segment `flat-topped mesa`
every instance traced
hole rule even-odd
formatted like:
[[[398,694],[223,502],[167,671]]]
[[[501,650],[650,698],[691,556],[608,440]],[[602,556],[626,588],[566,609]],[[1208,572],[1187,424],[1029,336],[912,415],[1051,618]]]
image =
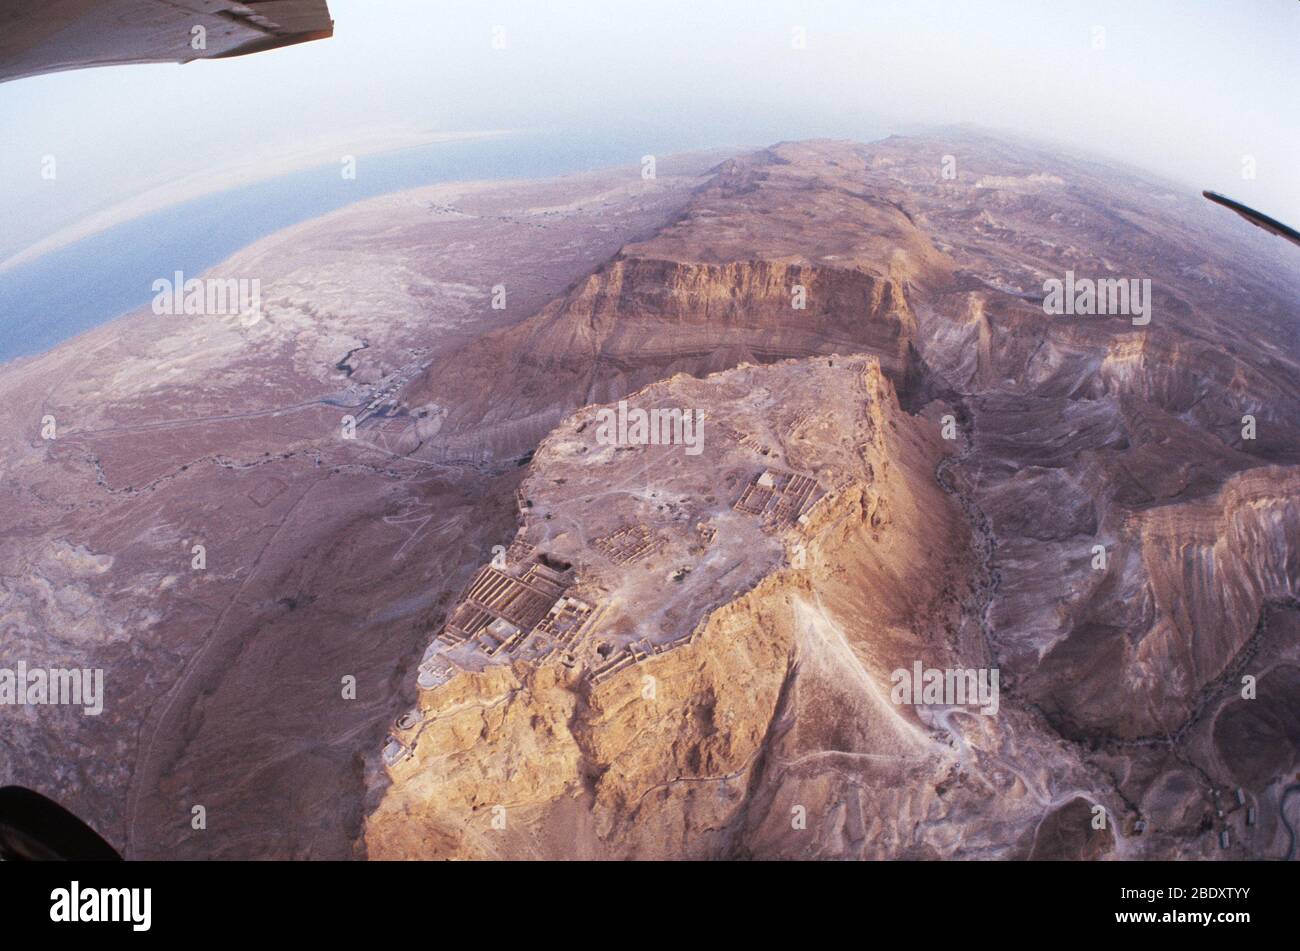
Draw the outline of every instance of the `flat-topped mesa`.
[[[543,661],[558,651],[563,662],[591,673],[608,671],[610,654],[639,643],[654,647],[686,636],[672,625],[628,624],[642,595],[653,594],[657,603],[663,581],[671,582],[676,603],[688,592],[716,601],[723,593],[715,581],[753,581],[781,559],[788,531],[798,526],[830,487],[841,488],[874,471],[852,455],[827,456],[818,439],[835,431],[825,409],[806,393],[793,393],[779,406],[768,387],[746,392],[743,381],[757,369],[751,365],[698,380],[681,373],[613,405],[582,408],[543,440],[516,495],[521,527],[509,546],[496,546],[492,563],[481,566],[451,608],[422,669],[422,687],[442,682],[433,672],[448,661],[476,669],[493,659]],[[830,357],[786,372],[818,389],[834,378],[863,399],[850,413],[863,415],[872,451],[883,454],[884,419],[900,410],[877,359]],[[587,635],[602,639],[593,652],[582,647]],[[817,456],[802,456],[817,446]]]
[[[928,480],[943,449],[934,424],[903,412],[877,358],[833,356],[737,368],[700,379],[683,373],[646,387],[617,404],[585,407],[564,420],[538,447],[519,492],[521,525],[512,544],[477,573],[421,665],[420,706],[395,727],[384,757],[393,782],[368,826],[370,855],[475,855],[474,840],[454,831],[476,775],[480,796],[506,796],[544,814],[584,788],[584,756],[609,765],[595,820],[622,830],[607,847],[593,838],[547,845],[546,855],[575,854],[573,850],[644,848],[653,827],[666,822],[682,837],[699,822],[668,805],[643,830],[628,822],[639,798],[669,775],[743,772],[752,767],[795,649],[791,598],[815,597],[820,575],[834,576],[840,547],[877,543],[866,576],[882,581],[920,570],[927,559],[917,541],[924,525],[949,524],[953,553],[964,551],[959,513]],[[525,585],[540,562],[562,570],[543,600],[582,602],[563,643],[524,630],[545,607]],[[961,587],[942,574],[880,598],[877,615],[899,625],[934,586]],[[635,697],[654,696],[657,732],[681,732],[637,748],[627,746],[624,717],[640,718]],[[636,421],[680,418],[674,411],[697,418],[698,453],[682,441],[652,438]],[[692,709],[706,693],[720,715],[755,720],[724,735],[694,735]],[[492,744],[466,744],[466,714],[492,704]],[[887,640],[897,654],[870,663],[874,675],[887,686],[887,667],[913,652],[901,630]],[[391,826],[389,809],[418,814],[421,832]],[[526,766],[505,766],[526,745],[545,758]],[[703,743],[698,759],[676,764],[670,750]],[[835,581],[821,592],[837,604],[843,595]],[[778,627],[751,626],[768,611]],[[528,821],[523,835],[544,835]],[[720,847],[706,835],[700,849]],[[735,804],[719,802],[723,819]]]
[[[901,413],[875,358],[832,358],[778,363],[781,373],[764,374],[758,366],[746,366],[700,379],[682,373],[646,388],[612,406],[592,406],[575,413],[541,443],[521,489],[524,519],[519,536],[571,564],[607,608],[593,631],[596,667],[625,649],[642,649],[681,639],[703,616],[790,559],[800,541],[799,522],[829,488],[872,477],[866,454],[870,445],[878,466],[888,465],[878,441],[883,419]],[[671,439],[676,429],[658,433],[636,427],[638,419],[667,421],[684,417],[696,420],[695,438]]]

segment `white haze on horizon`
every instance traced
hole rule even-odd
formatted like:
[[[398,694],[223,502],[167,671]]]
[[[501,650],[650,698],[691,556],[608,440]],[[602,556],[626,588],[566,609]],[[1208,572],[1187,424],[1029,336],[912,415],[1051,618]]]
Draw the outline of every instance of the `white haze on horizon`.
[[[653,4],[590,0],[493,2],[409,0],[328,0],[337,26],[332,39],[231,60],[81,70],[0,84],[1,259],[107,208],[188,179],[202,178],[252,155],[293,155],[306,143],[510,128],[654,129],[675,122],[701,145],[740,145],[816,136],[866,138],[869,131],[971,123],[1114,158],[1195,188],[1212,188],[1300,226],[1300,57],[1300,4],[1287,0],[1233,3],[1205,0],[991,1],[901,0],[797,2],[666,0]],[[55,155],[59,176],[51,183],[39,175],[43,156]],[[1255,157],[1256,178],[1242,178],[1244,157]],[[496,27],[504,28],[505,50],[491,46]],[[795,28],[804,30],[806,49],[792,49]]]

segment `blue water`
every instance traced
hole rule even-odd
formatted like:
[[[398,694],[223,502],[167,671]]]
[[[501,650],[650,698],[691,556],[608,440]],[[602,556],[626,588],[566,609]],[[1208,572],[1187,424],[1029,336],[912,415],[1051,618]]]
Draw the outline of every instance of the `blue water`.
[[[565,131],[521,134],[425,146],[359,159],[356,180],[343,180],[338,164],[291,174],[186,202],[118,226],[0,274],[0,361],[39,352],[110,319],[148,304],[153,299],[152,282],[179,270],[194,277],[262,237],[368,197],[439,182],[473,179],[552,176],[615,165],[637,164],[646,150],[665,154],[719,144],[684,137],[655,136],[650,150],[645,134],[602,132],[600,136]]]

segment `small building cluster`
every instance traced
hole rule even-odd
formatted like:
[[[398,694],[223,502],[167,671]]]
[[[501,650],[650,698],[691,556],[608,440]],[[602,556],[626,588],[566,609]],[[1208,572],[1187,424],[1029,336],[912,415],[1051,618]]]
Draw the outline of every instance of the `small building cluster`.
[[[722,424],[721,428],[724,434],[742,448],[767,456],[771,455],[775,450],[756,435],[744,432],[727,424]]]
[[[598,551],[617,565],[627,565],[646,557],[662,546],[662,539],[657,538],[649,528],[640,524],[624,526],[609,534],[593,540],[592,544]]]
[[[1242,787],[1237,787],[1230,803],[1224,801],[1218,788],[1211,789],[1216,822],[1219,827],[1219,845],[1224,851],[1231,846],[1232,840],[1228,826],[1233,814],[1240,812],[1243,817],[1244,828],[1247,834],[1257,823],[1257,809],[1253,803],[1248,803],[1246,791]]]
[[[797,522],[821,497],[822,493],[815,479],[804,475],[770,468],[766,468],[751,481],[733,507],[737,511],[762,519],[766,525],[776,528],[787,527]]]
[[[553,562],[530,546],[514,545],[498,562],[481,567],[460,599],[437,639],[451,647],[472,641],[489,656],[514,652],[526,644],[546,651],[570,645],[593,618],[593,605],[566,594],[573,581],[570,565]]]

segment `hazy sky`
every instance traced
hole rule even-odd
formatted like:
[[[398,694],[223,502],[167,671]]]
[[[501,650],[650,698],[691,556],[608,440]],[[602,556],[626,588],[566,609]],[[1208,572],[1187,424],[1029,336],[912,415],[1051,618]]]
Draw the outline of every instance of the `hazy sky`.
[[[306,144],[389,134],[395,129],[456,130],[523,128],[645,129],[647,153],[655,151],[655,130],[677,130],[674,140],[708,144],[752,144],[813,135],[855,137],[922,124],[976,123],[1116,156],[1193,186],[1215,188],[1295,225],[1300,223],[1300,8],[1296,0],[885,0],[778,2],[759,0],[518,0],[328,0],[337,26],[333,39],[238,59],[76,71],[0,84],[0,257],[150,188],[208,169],[300,151]],[[59,177],[51,183],[39,175],[43,155],[56,156]],[[1243,179],[1243,157],[1254,156],[1257,178]],[[792,48],[796,27],[806,36],[806,49]],[[492,48],[497,27],[504,29],[505,49]]]

